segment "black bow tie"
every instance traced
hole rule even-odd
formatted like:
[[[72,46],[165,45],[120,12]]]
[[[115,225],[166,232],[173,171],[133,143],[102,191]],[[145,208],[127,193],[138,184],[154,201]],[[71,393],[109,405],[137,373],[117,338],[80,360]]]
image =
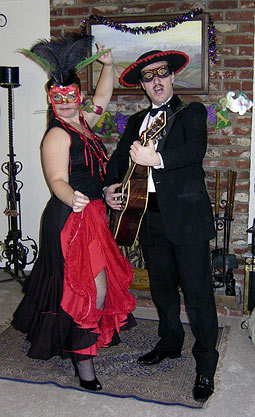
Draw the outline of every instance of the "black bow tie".
[[[151,109],[150,112],[150,114],[153,118],[159,111],[166,111],[168,106],[166,105],[168,104],[164,104],[160,106],[161,107]]]

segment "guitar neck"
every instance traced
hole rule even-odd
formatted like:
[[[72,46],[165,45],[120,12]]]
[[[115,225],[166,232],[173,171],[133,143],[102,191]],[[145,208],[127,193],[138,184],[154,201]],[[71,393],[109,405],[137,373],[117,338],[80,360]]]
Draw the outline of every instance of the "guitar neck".
[[[144,131],[141,138],[141,142],[140,142],[142,146],[146,146],[148,140],[152,139],[165,127],[166,123],[166,112],[164,111],[160,117],[153,123],[151,127]],[[123,179],[122,184],[122,190],[124,191],[133,172],[137,164],[133,161],[132,161],[130,157],[130,164],[128,169]]]
[[[136,163],[131,160],[131,157],[130,160],[130,164],[128,170],[127,170],[122,182],[122,188],[125,189],[132,174],[135,168],[136,164]]]

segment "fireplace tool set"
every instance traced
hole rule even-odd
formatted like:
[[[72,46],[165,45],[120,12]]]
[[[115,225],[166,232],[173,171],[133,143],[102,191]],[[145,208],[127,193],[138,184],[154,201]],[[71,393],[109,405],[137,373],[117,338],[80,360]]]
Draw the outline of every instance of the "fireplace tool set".
[[[235,280],[233,274],[233,270],[237,268],[238,265],[235,254],[229,253],[230,235],[231,223],[233,220],[233,214],[235,191],[237,172],[228,169],[227,178],[227,194],[226,199],[220,200],[220,171],[216,170],[215,204],[215,208],[214,217],[216,230],[215,247],[211,252],[212,266],[212,272],[214,287],[217,288],[225,286],[225,295],[234,296],[235,294]],[[221,247],[218,247],[220,243]]]

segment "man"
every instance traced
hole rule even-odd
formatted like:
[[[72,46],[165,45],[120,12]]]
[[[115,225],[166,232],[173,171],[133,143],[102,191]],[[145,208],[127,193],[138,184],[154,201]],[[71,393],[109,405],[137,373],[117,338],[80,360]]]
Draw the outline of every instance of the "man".
[[[141,86],[152,103],[151,107],[135,114],[129,118],[124,134],[107,166],[105,196],[107,204],[116,211],[123,208],[116,189],[120,184],[128,165],[128,155],[137,164],[150,167],[148,202],[139,233],[139,238],[149,275],[152,298],[157,308],[159,316],[159,341],[152,351],[138,358],[140,365],[154,365],[167,358],[180,358],[184,339],[184,331],[180,319],[180,306],[179,285],[183,292],[186,309],[195,339],[195,343],[192,350],[196,363],[196,378],[193,390],[193,396],[196,401],[205,402],[214,391],[214,376],[219,355],[215,348],[218,330],[217,316],[210,271],[209,240],[215,236],[214,222],[209,198],[206,190],[202,165],[207,146],[206,109],[201,103],[191,103],[185,106],[173,92],[174,74],[182,70],[187,64],[189,59],[187,55],[179,51],[150,51],[140,57],[121,74],[120,81],[127,86]],[[140,136],[163,111],[167,111],[167,123],[156,145],[151,139],[146,146],[141,146]]]

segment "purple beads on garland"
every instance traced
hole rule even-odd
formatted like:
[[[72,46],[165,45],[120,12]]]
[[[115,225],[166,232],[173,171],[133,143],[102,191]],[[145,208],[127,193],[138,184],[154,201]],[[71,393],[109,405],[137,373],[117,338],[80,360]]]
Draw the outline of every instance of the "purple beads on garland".
[[[105,17],[91,14],[87,18],[82,20],[81,26],[84,33],[86,29],[86,20],[93,19],[102,24],[116,30],[119,30],[124,33],[128,33],[136,35],[145,34],[152,34],[167,30],[176,26],[181,23],[189,21],[203,12],[202,8],[196,8],[189,12],[174,18],[172,20],[161,23],[157,26],[153,27],[149,26],[145,27],[138,26],[133,28],[127,26],[127,25],[114,22]],[[217,54],[216,51],[216,41],[215,28],[212,20],[209,14],[208,32],[209,48],[208,50],[209,58],[213,63],[216,63]]]

